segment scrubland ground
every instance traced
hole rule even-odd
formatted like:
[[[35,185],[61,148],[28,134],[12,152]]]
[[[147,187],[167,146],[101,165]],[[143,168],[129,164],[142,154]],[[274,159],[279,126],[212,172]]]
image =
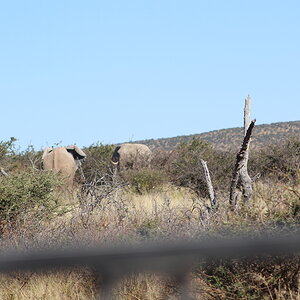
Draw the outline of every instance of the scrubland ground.
[[[83,164],[84,182],[77,177],[77,187],[67,188],[62,186],[59,174],[41,171],[40,160],[41,154],[30,148],[22,154],[14,152],[13,141],[0,142],[0,167],[5,169],[9,176],[0,176],[0,248],[3,253],[11,250],[26,251],[33,249],[73,247],[80,245],[141,245],[148,241],[176,241],[181,239],[190,240],[203,236],[222,237],[229,232],[238,235],[242,232],[251,235],[267,231],[284,233],[298,230],[300,218],[300,141],[296,138],[284,144],[275,145],[251,154],[249,162],[250,177],[254,179],[252,200],[248,203],[238,202],[238,206],[234,211],[229,208],[229,188],[236,154],[217,151],[200,140],[195,139],[189,143],[182,143],[172,152],[160,151],[155,153],[151,169],[137,170],[118,176],[111,172],[110,158],[114,147],[110,145],[93,145],[84,149],[88,157]],[[240,260],[234,259],[196,262],[190,272],[188,289],[193,299],[300,299],[300,264],[299,255],[294,256],[255,258]],[[82,268],[74,268],[62,271],[54,270],[42,273],[18,272],[0,275],[0,299],[9,300],[46,299],[97,299],[99,289],[103,288],[96,278],[94,270]],[[172,275],[141,273],[121,278],[114,288],[114,299],[137,300],[179,299],[178,285]],[[210,209],[200,157],[207,162],[216,192],[218,205],[216,209]]]
[[[49,218],[34,219],[29,215],[24,214],[11,227],[7,226],[2,236],[2,247],[15,249],[51,246],[62,244],[67,246],[79,244],[92,245],[96,243],[141,243],[146,240],[164,239],[169,240],[196,238],[202,234],[214,234],[230,227],[230,231],[258,231],[267,228],[283,228],[298,216],[299,197],[300,191],[299,187],[265,182],[256,182],[254,186],[254,196],[251,203],[243,206],[233,213],[228,207],[228,197],[218,195],[219,209],[214,212],[207,210],[208,202],[187,188],[180,188],[167,184],[148,193],[138,194],[126,189],[117,189],[97,207],[90,209],[93,197],[86,195],[86,202],[81,205],[66,205],[55,217]],[[281,259],[271,259],[264,261],[243,262],[235,261],[220,261],[214,265],[202,264],[191,270],[189,288],[193,299],[299,299],[299,257]],[[92,270],[72,269],[73,270],[47,272],[43,274],[31,273],[13,273],[0,276],[0,299],[96,299],[98,290]],[[121,280],[115,288],[115,299],[178,299],[178,288],[173,278],[156,274],[135,274]]]

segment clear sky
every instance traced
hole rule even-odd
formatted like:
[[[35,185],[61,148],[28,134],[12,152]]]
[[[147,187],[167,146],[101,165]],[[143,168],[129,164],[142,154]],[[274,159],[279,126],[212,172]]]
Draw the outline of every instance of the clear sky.
[[[108,143],[200,133],[223,128],[242,126],[244,99],[250,93],[252,100],[252,118],[257,118],[257,124],[300,120],[300,1],[256,0],[180,0],[115,0],[107,1],[49,0],[1,1],[0,8],[0,92],[1,110],[0,121],[1,129],[0,140],[7,140],[12,136],[18,138],[18,144],[23,148],[32,143],[37,150],[60,142],[64,145],[75,143],[80,146],[88,146],[96,142]]]

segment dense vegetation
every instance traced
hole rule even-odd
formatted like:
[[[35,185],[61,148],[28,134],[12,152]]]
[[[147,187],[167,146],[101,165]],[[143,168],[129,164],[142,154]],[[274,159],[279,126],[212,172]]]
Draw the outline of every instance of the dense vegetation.
[[[224,230],[236,233],[242,230],[251,233],[267,230],[297,230],[300,218],[300,140],[297,136],[250,152],[249,171],[254,181],[254,194],[250,204],[239,203],[237,211],[230,211],[228,201],[229,189],[236,153],[232,151],[222,151],[200,138],[194,138],[179,143],[172,151],[156,148],[150,168],[116,172],[109,161],[115,146],[95,144],[82,150],[88,155],[82,166],[84,177],[78,173],[73,188],[62,188],[60,174],[41,171],[41,153],[30,147],[21,153],[16,150],[14,140],[0,142],[0,166],[4,171],[0,177],[0,229],[2,250],[13,248],[23,249],[50,246],[102,243],[123,242],[141,242],[151,239],[159,239],[196,238],[202,234],[221,235]],[[191,275],[190,289],[194,299],[296,299],[299,294],[300,263],[297,257],[279,258],[206,262],[196,266]],[[47,274],[11,274],[0,277],[0,299],[94,299],[96,294],[96,283],[90,270],[73,270],[66,273],[51,272]],[[176,299],[177,287],[172,279],[149,274],[138,274],[124,279],[116,289],[116,298],[121,299]],[[210,210],[209,202],[200,159],[204,159],[208,165],[218,202],[217,210]]]

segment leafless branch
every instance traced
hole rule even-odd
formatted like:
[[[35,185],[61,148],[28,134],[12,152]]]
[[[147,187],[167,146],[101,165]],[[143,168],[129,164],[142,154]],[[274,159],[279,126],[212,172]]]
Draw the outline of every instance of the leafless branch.
[[[204,173],[206,181],[208,191],[211,203],[211,207],[213,208],[216,207],[216,200],[213,187],[211,180],[209,171],[207,166],[207,162],[202,159],[200,160],[204,170]]]
[[[3,168],[0,168],[0,173],[4,176],[8,176],[8,175]]]

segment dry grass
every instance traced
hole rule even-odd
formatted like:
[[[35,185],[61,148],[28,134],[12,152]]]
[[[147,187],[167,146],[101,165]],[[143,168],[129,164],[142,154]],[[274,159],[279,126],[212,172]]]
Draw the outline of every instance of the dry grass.
[[[0,299],[5,300],[20,300],[39,299],[48,300],[87,299],[96,299],[97,295],[93,287],[94,286],[89,274],[82,272],[68,271],[63,272],[48,272],[44,274],[28,273],[15,273],[8,275],[0,275]]]
[[[141,243],[146,239],[176,239],[180,237],[193,238],[204,232],[213,233],[225,227],[239,229],[258,230],[257,227],[275,227],[278,222],[294,221],[300,215],[295,207],[299,206],[300,187],[263,182],[257,182],[254,187],[254,197],[251,204],[243,205],[235,212],[229,211],[227,196],[218,195],[219,210],[212,214],[206,208],[208,204],[205,199],[200,199],[191,191],[166,185],[161,190],[142,195],[138,195],[127,190],[119,190],[106,199],[102,199],[100,204],[92,210],[87,210],[85,206],[64,207],[70,211],[41,221],[37,224],[30,216],[23,216],[12,228],[8,227],[1,241],[2,248],[23,248],[60,245],[73,245],[80,242],[85,244],[121,242],[126,243]],[[277,268],[261,269],[250,265],[242,266],[220,272],[217,265],[211,275],[207,268],[191,274],[190,289],[194,299],[261,299],[256,295],[262,295],[262,299],[299,299],[300,288],[297,269],[293,274],[286,273],[287,278],[294,278],[292,284],[273,276],[273,274],[282,274],[284,263]],[[1,275],[0,280],[0,299],[95,299],[95,280],[90,272],[83,270],[73,270],[62,272],[50,272],[43,274],[21,274]],[[115,289],[115,299],[178,299],[178,293],[176,283],[170,278],[152,274],[139,274],[130,276],[121,280]]]

